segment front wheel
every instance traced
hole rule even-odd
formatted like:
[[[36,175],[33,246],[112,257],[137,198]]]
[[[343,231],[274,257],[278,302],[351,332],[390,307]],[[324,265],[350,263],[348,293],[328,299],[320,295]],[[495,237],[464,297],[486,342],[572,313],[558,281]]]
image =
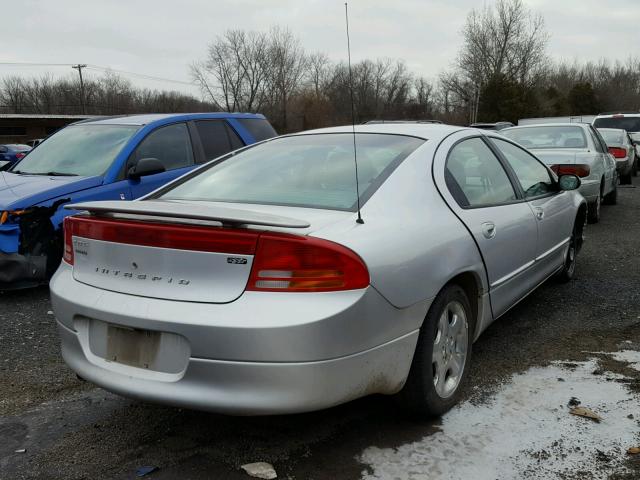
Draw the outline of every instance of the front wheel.
[[[617,183],[613,185],[615,186],[611,192],[604,196],[604,203],[608,205],[616,205],[617,203]],[[631,183],[631,181],[629,178],[629,183]]]
[[[589,204],[588,205],[588,210],[587,219],[588,223],[593,224],[598,223],[600,220],[601,201],[601,197],[602,196],[598,195],[595,201]]]
[[[462,385],[467,375],[471,354],[474,323],[469,301],[463,289],[456,285],[448,285],[437,295],[428,312],[420,332],[410,371],[405,385],[398,395],[398,401],[407,411],[422,417],[442,415],[458,402]]]
[[[569,247],[567,252],[562,270],[558,273],[558,279],[562,282],[566,283],[573,279],[575,276],[578,248],[578,239],[581,234],[576,223],[573,230],[569,243]]]

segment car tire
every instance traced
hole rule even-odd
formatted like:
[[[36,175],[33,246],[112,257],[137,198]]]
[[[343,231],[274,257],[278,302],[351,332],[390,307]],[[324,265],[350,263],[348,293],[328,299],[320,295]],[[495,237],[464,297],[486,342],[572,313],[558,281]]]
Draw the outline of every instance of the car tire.
[[[588,223],[593,224],[600,222],[601,199],[600,194],[595,201],[588,204],[588,210],[587,219]]]
[[[468,298],[463,289],[457,285],[451,284],[444,287],[436,297],[431,306],[421,327],[413,360],[407,380],[403,388],[397,395],[398,402],[405,412],[423,418],[442,415],[455,405],[459,400],[461,390],[468,373],[471,356],[473,334],[475,322]]]
[[[620,184],[623,185],[627,185],[632,184],[632,173],[631,170],[628,174],[624,174],[620,176]]]
[[[634,177],[638,176],[638,158],[636,158],[633,165],[632,170],[632,174]]]
[[[578,250],[579,250],[579,238],[581,234],[581,230],[577,218],[569,242],[569,246],[562,270],[559,272],[557,277],[560,282],[566,283],[572,280],[575,276],[576,267]]]
[[[618,195],[617,182],[614,186],[613,190],[608,194],[604,196],[604,203],[608,205],[616,205],[617,203],[617,193]]]

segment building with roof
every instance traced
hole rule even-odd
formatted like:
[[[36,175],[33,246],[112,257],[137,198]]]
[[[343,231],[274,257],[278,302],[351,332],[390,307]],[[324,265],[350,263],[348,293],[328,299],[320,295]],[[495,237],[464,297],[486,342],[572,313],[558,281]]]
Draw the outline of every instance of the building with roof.
[[[61,128],[71,123],[82,120],[96,117],[89,115],[36,114],[0,114],[0,144],[15,143],[22,144],[30,140],[44,138]]]

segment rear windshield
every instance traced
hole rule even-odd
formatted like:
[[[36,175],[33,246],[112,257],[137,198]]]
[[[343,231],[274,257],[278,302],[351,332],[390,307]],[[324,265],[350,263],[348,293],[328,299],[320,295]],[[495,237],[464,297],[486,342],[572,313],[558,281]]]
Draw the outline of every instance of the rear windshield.
[[[32,147],[28,146],[30,145],[16,144],[12,144],[10,145],[6,145],[10,148],[15,151],[19,151],[18,152],[22,151],[26,151],[31,150]]]
[[[104,174],[110,166],[122,148],[139,128],[138,126],[109,125],[96,125],[87,124],[67,127],[57,132],[17,163],[11,171],[17,173],[46,175],[54,173],[66,175],[95,176]]]
[[[557,148],[587,148],[586,138],[581,127],[574,126],[536,126],[534,127],[519,127],[501,130],[501,134],[525,147],[534,149]]]
[[[226,202],[266,204],[355,211],[357,198],[355,185],[354,138],[350,133],[314,134],[278,138],[251,148],[212,165],[191,178],[187,178],[169,191],[161,192],[159,197],[168,200],[196,200]],[[379,134],[356,134],[356,141],[360,200],[362,205],[406,157],[426,140],[406,136]]]
[[[596,118],[594,121],[593,125],[598,128],[612,128],[623,129],[629,132],[640,132],[640,117],[626,117],[622,116],[620,117]]]
[[[242,126],[248,130],[250,134],[254,137],[255,141],[260,141],[277,136],[277,133],[267,120],[263,119],[236,119]]]
[[[624,138],[625,132],[620,130],[597,129],[602,136],[607,144],[624,144]]]

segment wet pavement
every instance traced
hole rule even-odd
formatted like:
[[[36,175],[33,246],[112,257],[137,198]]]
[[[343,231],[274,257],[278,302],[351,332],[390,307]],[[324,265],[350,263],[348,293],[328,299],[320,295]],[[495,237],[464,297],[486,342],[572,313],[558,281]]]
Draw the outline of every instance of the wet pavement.
[[[601,224],[588,226],[586,243],[578,261],[577,279],[565,285],[549,281],[493,325],[475,342],[470,379],[463,402],[442,418],[422,423],[404,417],[387,397],[375,396],[325,411],[301,415],[258,418],[229,417],[145,404],[113,395],[77,379],[60,358],[47,289],[0,294],[0,479],[134,479],[139,466],[159,467],[145,479],[250,479],[240,468],[242,464],[261,461],[272,462],[280,478],[305,479],[535,479],[640,479],[640,455],[627,455],[627,448],[640,445],[640,200],[640,189],[620,188],[618,205],[604,207]],[[571,398],[603,417],[600,422],[569,414]]]

